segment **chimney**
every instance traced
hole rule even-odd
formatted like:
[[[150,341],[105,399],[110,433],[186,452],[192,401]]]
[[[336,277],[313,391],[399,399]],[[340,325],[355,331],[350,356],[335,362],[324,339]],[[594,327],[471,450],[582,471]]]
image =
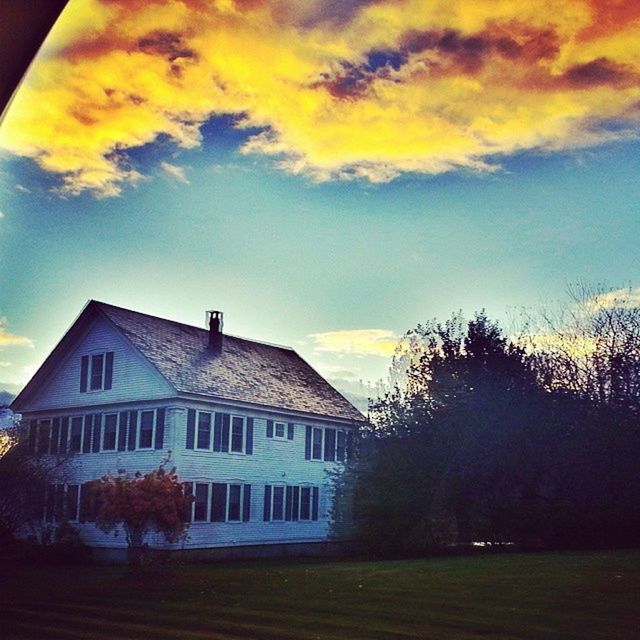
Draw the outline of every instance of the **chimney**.
[[[221,354],[222,350],[223,336],[222,330],[223,320],[223,315],[222,311],[213,310],[206,312],[209,316],[209,350],[212,354],[217,355]]]

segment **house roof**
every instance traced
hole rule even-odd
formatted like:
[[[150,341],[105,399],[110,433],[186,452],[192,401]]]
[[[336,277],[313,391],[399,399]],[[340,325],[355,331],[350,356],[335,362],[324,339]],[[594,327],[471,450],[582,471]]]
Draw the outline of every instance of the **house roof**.
[[[362,414],[291,348],[273,345],[224,334],[221,354],[214,354],[208,347],[208,330],[157,317],[92,300],[85,311],[94,308],[104,314],[179,392],[210,396],[217,399],[237,401],[348,420],[363,421]]]

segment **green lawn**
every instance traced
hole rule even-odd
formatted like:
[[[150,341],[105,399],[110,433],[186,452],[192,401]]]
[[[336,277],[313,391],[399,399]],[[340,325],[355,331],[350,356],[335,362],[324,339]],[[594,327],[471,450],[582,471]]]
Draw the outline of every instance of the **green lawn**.
[[[475,556],[401,561],[350,562],[289,561],[176,566],[162,570],[131,571],[124,567],[55,567],[5,570],[0,578],[4,592],[0,600],[0,638],[57,638],[98,639],[161,638],[212,639],[266,638],[275,639],[395,639],[414,638],[571,640],[640,638],[640,552],[621,552]]]

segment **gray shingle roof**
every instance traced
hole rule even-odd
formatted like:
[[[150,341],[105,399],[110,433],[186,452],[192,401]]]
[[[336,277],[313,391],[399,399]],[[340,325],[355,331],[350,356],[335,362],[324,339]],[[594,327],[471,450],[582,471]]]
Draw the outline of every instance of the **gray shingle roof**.
[[[215,356],[208,348],[208,330],[144,314],[93,300],[90,304],[101,310],[179,392],[207,395],[224,400],[232,400],[350,420],[363,421],[362,414],[291,348],[271,345],[229,335],[224,335],[222,353]]]

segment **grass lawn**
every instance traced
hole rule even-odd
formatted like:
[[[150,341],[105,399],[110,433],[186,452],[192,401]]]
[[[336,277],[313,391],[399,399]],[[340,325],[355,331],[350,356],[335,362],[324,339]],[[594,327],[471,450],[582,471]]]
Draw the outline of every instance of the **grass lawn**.
[[[125,567],[51,567],[2,570],[3,593],[0,598],[0,637],[51,640],[55,638],[100,639],[161,638],[210,639],[268,638],[273,639],[400,639],[411,638],[571,640],[640,638],[640,551],[499,555],[395,561],[294,561],[188,565],[134,572]]]

